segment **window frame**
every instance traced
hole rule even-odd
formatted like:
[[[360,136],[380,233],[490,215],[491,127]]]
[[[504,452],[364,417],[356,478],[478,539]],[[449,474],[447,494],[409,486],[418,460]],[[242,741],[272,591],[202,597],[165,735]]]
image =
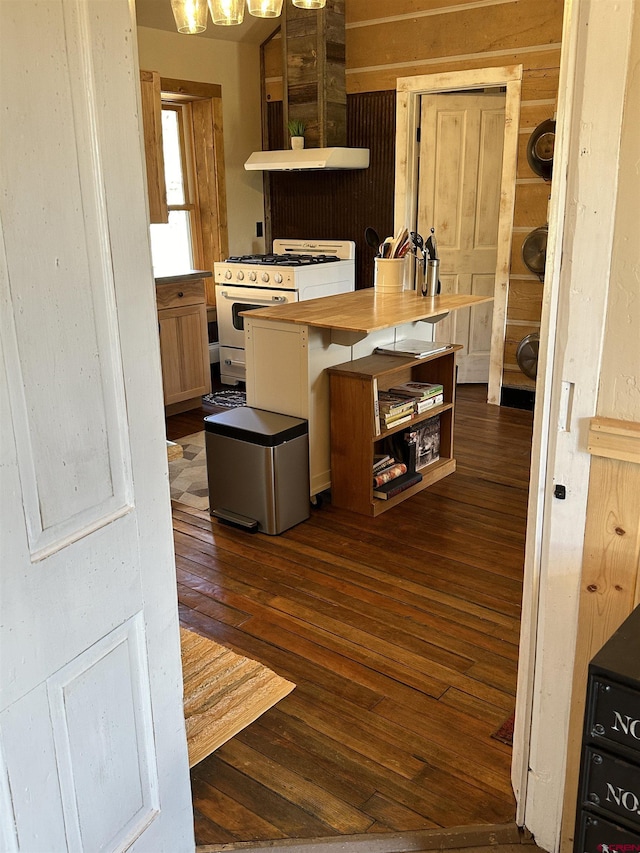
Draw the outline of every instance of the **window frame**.
[[[204,267],[202,228],[199,199],[198,184],[196,177],[196,165],[194,157],[193,118],[190,103],[186,102],[179,103],[163,97],[161,101],[162,111],[168,110],[176,112],[183,186],[184,204],[170,204],[167,198],[167,209],[169,214],[173,211],[184,211],[188,213],[191,248],[194,269],[200,269]]]
[[[194,263],[201,269],[213,271],[213,263],[228,258],[228,240],[222,104],[222,90],[220,85],[160,77],[160,84],[162,108],[180,107],[183,119],[184,146],[187,168],[187,174],[192,182],[191,202],[196,205],[192,220],[197,222],[197,230],[192,232]],[[215,290],[213,278],[205,278],[205,284],[208,304],[215,305]]]

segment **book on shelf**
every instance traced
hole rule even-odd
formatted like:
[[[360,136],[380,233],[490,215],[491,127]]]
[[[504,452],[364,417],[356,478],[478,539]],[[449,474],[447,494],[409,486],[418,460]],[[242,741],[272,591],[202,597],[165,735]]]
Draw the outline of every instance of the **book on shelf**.
[[[409,401],[400,407],[394,406],[388,409],[383,406],[380,407],[380,416],[383,416],[387,418],[399,417],[406,414],[412,414],[415,407],[413,401]]]
[[[373,483],[374,487],[378,487],[399,477],[407,472],[407,466],[403,463],[397,463],[384,469],[373,476]]]
[[[415,404],[416,412],[417,414],[421,414],[430,409],[443,404],[444,400],[443,394],[438,394],[428,397],[422,400],[416,400]]]
[[[417,453],[417,433],[413,430],[406,430],[403,434],[404,445],[403,456],[408,472],[412,473],[416,471]]]
[[[397,416],[389,417],[382,415],[380,417],[382,427],[386,430],[391,429],[403,423],[405,423],[413,419],[414,414],[413,409],[411,412]]]
[[[378,394],[378,386],[377,377],[373,377],[372,381],[373,401],[374,427],[374,433],[376,436],[381,434],[381,429]]]
[[[409,382],[399,384],[389,389],[389,392],[397,397],[411,398],[420,400],[429,398],[444,393],[443,385],[439,383],[433,383],[414,381],[407,381]]]
[[[440,416],[437,415],[422,422],[412,429],[406,431],[404,437],[408,447],[410,456],[408,464],[409,471],[414,466],[417,471],[438,460],[440,447]]]
[[[417,472],[408,472],[378,487],[374,488],[373,493],[374,497],[379,499],[386,500],[404,491],[422,480],[422,475]]]
[[[411,411],[412,399],[385,391],[380,391],[378,395],[379,413],[400,413],[404,411]]]
[[[373,472],[374,474],[381,470],[394,464],[395,464],[395,459],[388,454],[375,454],[373,462]]]
[[[401,464],[403,460],[397,459],[394,457],[390,457],[389,461],[388,461],[383,464],[374,467],[372,472],[375,476],[375,474],[381,473],[394,466],[398,464]]]
[[[450,343],[431,342],[420,340],[408,339],[376,348],[375,352],[379,354],[383,354],[417,358],[424,358],[430,355],[445,351],[454,345]]]

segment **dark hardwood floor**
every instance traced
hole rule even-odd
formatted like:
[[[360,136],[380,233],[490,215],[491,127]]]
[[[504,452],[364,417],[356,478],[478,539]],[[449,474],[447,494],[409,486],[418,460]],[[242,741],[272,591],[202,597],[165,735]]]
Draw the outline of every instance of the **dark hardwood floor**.
[[[460,386],[456,414],[456,473],[374,520],[324,505],[307,521],[278,536],[245,533],[211,520],[207,513],[175,505],[174,523],[181,624],[262,662],[297,685],[291,694],[191,771],[197,843],[201,844],[398,831],[513,821],[514,803],[510,781],[511,748],[491,737],[514,709],[532,413],[485,405],[485,386]],[[205,410],[168,419],[169,439],[200,430]]]

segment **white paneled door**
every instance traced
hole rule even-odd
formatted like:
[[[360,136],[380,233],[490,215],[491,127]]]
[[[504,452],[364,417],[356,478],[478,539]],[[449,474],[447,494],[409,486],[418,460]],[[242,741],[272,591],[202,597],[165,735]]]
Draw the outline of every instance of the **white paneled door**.
[[[505,94],[500,92],[422,95],[418,203],[418,229],[426,240],[431,228],[435,229],[440,261],[440,280],[443,293],[485,296],[494,296],[504,136]],[[435,327],[436,340],[456,342],[465,347],[458,357],[458,382],[488,382],[493,302],[473,308],[453,312]]]
[[[2,529],[0,583],[0,846],[3,851],[188,851],[194,848],[186,745],[158,339],[139,125],[138,75],[133,6],[125,0],[0,0],[0,278],[2,383],[0,387],[0,505]]]

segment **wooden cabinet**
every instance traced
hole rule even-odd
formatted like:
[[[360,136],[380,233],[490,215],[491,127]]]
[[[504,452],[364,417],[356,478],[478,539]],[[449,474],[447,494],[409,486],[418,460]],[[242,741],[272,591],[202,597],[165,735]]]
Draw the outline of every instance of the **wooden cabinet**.
[[[207,327],[207,310],[203,278],[162,283],[156,286],[163,384],[165,405],[172,412],[185,410],[199,406],[201,396],[209,392],[211,387]]]
[[[423,359],[408,358],[376,354],[329,368],[331,411],[331,459],[332,503],[336,506],[371,516],[376,516],[453,472],[456,466],[453,454],[453,436],[455,393],[455,358],[460,346],[453,346],[445,351]],[[440,458],[421,470],[422,480],[394,497],[384,500],[373,497],[373,455],[385,452],[388,438],[440,415]],[[377,433],[375,408],[378,392],[408,381],[417,381],[443,384],[445,402],[391,429]]]
[[[584,726],[575,849],[581,853],[601,853],[606,844],[611,849],[634,849],[640,835],[640,608],[638,606],[590,663],[588,689]]]

